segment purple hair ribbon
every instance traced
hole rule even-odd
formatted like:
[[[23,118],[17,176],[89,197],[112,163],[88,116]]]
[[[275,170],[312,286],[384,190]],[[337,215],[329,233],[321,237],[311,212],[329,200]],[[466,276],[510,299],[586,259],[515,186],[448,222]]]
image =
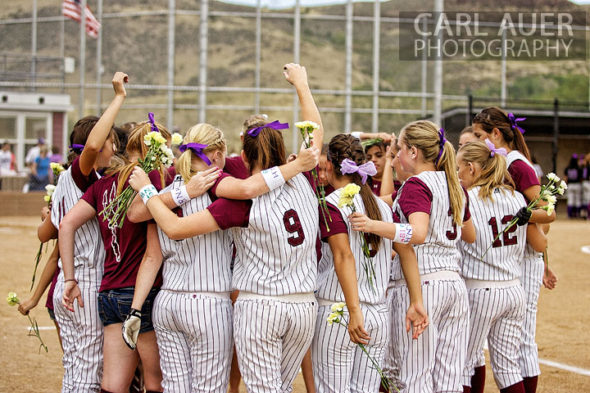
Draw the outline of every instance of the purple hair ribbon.
[[[154,113],[150,112],[148,114],[148,118],[151,125],[151,130],[157,132],[159,132],[159,130],[155,123],[154,117]]]
[[[179,146],[179,150],[184,153],[187,149],[189,149],[196,155],[204,161],[207,165],[211,165],[211,161],[209,159],[203,152],[204,149],[208,147],[209,146],[205,144],[193,143],[187,143],[189,144],[184,144]]]
[[[377,172],[374,163],[370,161],[361,165],[358,165],[353,161],[347,158],[342,161],[340,170],[343,175],[357,173],[361,176],[363,185],[365,184],[368,176],[374,176]]]
[[[507,152],[505,148],[496,148],[494,144],[488,139],[486,138],[485,142],[487,146],[490,150],[490,156],[493,157],[494,157],[496,153],[501,155],[505,157],[507,156]]]
[[[257,137],[260,132],[263,128],[269,128],[277,130],[285,129],[289,128],[289,124],[287,123],[280,123],[280,121],[276,120],[272,122],[259,127],[256,127],[249,130],[246,132],[252,137]]]
[[[73,144],[69,146],[69,149],[76,153],[77,154],[81,154],[84,148],[84,145],[78,144]]]
[[[514,114],[512,113],[508,113],[508,117],[511,125],[511,129],[514,130],[515,128],[522,134],[526,133],[524,132],[526,131],[517,124],[518,122],[526,120],[526,118],[515,118]]]
[[[445,137],[445,132],[443,128],[440,128],[439,131],[439,151],[435,164],[439,164],[438,163],[442,155],[444,148],[444,146],[447,141]]]

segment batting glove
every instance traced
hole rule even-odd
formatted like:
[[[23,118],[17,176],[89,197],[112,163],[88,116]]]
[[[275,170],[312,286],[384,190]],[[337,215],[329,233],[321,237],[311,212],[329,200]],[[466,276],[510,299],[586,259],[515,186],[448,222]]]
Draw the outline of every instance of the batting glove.
[[[529,222],[532,212],[527,209],[526,207],[522,207],[517,213],[515,217],[517,217],[518,218],[517,225],[521,226],[525,225]]]
[[[122,327],[122,335],[123,339],[126,344],[130,349],[135,350],[139,332],[141,325],[141,312],[138,310],[132,308],[125,321]]]

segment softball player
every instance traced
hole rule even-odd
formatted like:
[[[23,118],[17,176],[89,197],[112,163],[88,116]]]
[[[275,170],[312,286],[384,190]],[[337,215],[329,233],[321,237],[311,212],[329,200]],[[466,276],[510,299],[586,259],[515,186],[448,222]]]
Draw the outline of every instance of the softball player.
[[[410,300],[406,291],[397,291],[395,310],[393,339],[398,345],[401,358],[397,362],[400,368],[400,379],[406,387],[406,392],[462,392],[462,375],[467,345],[469,312],[465,285],[459,274],[460,255],[457,246],[458,240],[473,241],[475,236],[465,195],[458,181],[454,149],[444,136],[444,131],[429,121],[417,121],[404,126],[398,141],[398,157],[403,170],[413,175],[400,187],[392,210],[402,224],[389,224],[357,217],[350,219],[354,229],[378,234],[398,242],[414,244],[419,266],[424,304],[430,320],[429,326],[417,340],[412,341],[412,336],[406,333],[404,315],[410,304]],[[397,287],[404,286],[401,266],[394,262],[392,275]]]
[[[590,153],[584,157],[583,165],[581,169],[582,175],[582,211],[585,212],[585,218],[590,220]]]
[[[102,373],[102,356],[103,334],[96,301],[98,288],[103,272],[104,253],[100,239],[97,220],[89,220],[72,235],[70,259],[61,258],[58,262],[61,271],[57,279],[53,295],[54,312],[59,325],[63,351],[64,374],[62,388],[62,392],[95,392],[99,390]],[[116,148],[112,124],[126,96],[124,85],[128,76],[119,72],[112,77],[115,97],[101,118],[87,117],[77,121],[70,139],[72,151],[80,155],[74,159],[68,170],[60,175],[52,200],[51,223],[58,229],[64,217],[80,199],[84,193],[98,178],[96,169],[108,166]],[[61,300],[66,289],[75,286],[86,301],[85,308],[80,304],[66,310]]]
[[[177,239],[233,227],[232,232],[237,250],[232,286],[240,291],[234,310],[234,337],[241,371],[248,390],[255,392],[290,392],[302,359],[312,340],[317,308],[313,294],[317,273],[317,256],[314,248],[318,230],[318,203],[308,179],[303,175],[297,175],[287,183],[251,201],[217,200],[205,210],[187,217],[176,218],[159,198],[152,198],[153,191],[148,187],[144,189],[145,180],[140,171],[136,169],[137,182],[135,187],[141,186],[145,201],[156,222],[170,238]],[[243,155],[253,174],[287,161],[282,135],[273,127],[275,123],[267,123],[255,118],[244,135]],[[321,146],[323,135],[320,118],[307,83],[305,68],[294,64],[287,64],[284,73],[288,81],[294,85],[300,98],[303,117],[320,124],[320,128],[314,131],[313,142],[315,146]],[[277,180],[279,174],[275,172],[271,176]]]
[[[515,184],[515,189],[524,195],[527,202],[538,197],[540,190],[540,184],[533,167],[529,160],[530,154],[523,136],[524,130],[517,124],[518,120],[511,114],[507,114],[497,107],[491,107],[483,110],[473,118],[473,127],[474,133],[481,141],[487,138],[498,148],[504,148],[508,152],[507,159],[508,170]],[[544,265],[542,254],[535,251],[529,244],[525,250],[522,266],[522,275],[520,279],[526,295],[526,311],[522,331],[523,340],[520,352],[521,373],[523,377],[526,393],[535,393],[540,370],[538,360],[538,352],[535,340],[537,303],[544,272]],[[530,223],[547,224],[555,220],[555,212],[548,216],[544,210],[536,209],[529,218]],[[528,214],[521,209],[520,214],[523,220],[527,219]],[[547,269],[547,274],[554,275],[551,271]]]
[[[371,252],[370,260],[364,255],[361,235],[350,230],[344,219],[351,212],[349,206],[337,207],[345,186],[352,183],[361,187],[360,194],[353,199],[357,212],[366,212],[373,219],[392,222],[391,210],[387,204],[374,196],[366,182],[368,175],[376,172],[372,162],[362,164],[365,160],[362,146],[355,137],[342,133],[331,140],[328,153],[327,178],[336,190],[328,196],[327,200],[332,220],[328,228],[321,222],[322,239],[330,245],[323,244],[322,256],[318,268],[318,287],[317,294],[319,306],[312,351],[316,388],[318,392],[375,392],[379,388],[381,377],[357,343],[363,344],[371,357],[378,363],[382,362],[389,338],[386,293],[391,267],[391,240],[372,235],[366,236]],[[328,325],[325,320],[331,312],[331,304],[346,301],[347,305],[348,330],[339,324]],[[414,287],[420,289],[417,273]],[[374,267],[367,272],[365,263],[369,263]]]
[[[464,145],[457,154],[458,174],[463,186],[468,188],[471,215],[476,231],[476,241],[472,244],[460,242],[463,257],[461,273],[468,289],[470,312],[470,329],[467,359],[463,374],[464,392],[483,391],[483,383],[471,381],[483,350],[484,340],[488,340],[491,362],[496,384],[502,393],[524,392],[519,362],[519,354],[521,339],[520,331],[525,311],[525,294],[519,280],[521,272],[520,266],[527,240],[539,250],[545,250],[546,241],[535,225],[515,226],[503,233],[506,224],[512,220],[516,212],[526,205],[524,197],[504,181],[508,176],[505,158],[506,149],[498,149],[487,139],[485,144],[479,141]]]
[[[128,390],[139,359],[142,363],[147,392],[161,392],[161,375],[157,344],[151,321],[151,305],[162,280],[157,280],[141,312],[141,326],[137,352],[128,349],[121,336],[121,326],[130,310],[138,270],[142,258],[145,265],[160,263],[161,255],[155,224],[134,224],[126,218],[121,228],[112,225],[101,215],[98,221],[105,254],[104,272],[98,293],[98,309],[104,328],[103,366],[102,391],[109,392],[119,392]],[[156,123],[143,122],[137,125],[129,137],[126,150],[130,162],[110,175],[102,178],[92,185],[62,221],[59,234],[60,244],[60,252],[65,267],[67,262],[72,263],[73,235],[76,230],[94,217],[108,205],[125,186],[127,178],[139,158],[145,158],[147,147],[144,143],[144,138],[153,126],[157,127],[164,137],[170,140],[170,135],[164,127]],[[69,308],[73,308],[75,299],[79,304],[85,300],[79,291],[76,280],[65,269],[64,274],[66,285],[62,302]],[[153,171],[151,174],[158,185],[162,185],[162,180],[166,171]]]

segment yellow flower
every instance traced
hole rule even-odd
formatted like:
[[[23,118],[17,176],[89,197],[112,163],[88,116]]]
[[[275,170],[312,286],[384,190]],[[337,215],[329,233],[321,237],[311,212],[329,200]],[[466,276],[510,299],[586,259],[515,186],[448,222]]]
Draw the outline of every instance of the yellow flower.
[[[51,201],[51,195],[45,195],[44,197],[44,201],[48,203]]]
[[[9,292],[7,297],[7,301],[10,306],[13,306],[20,303],[20,301],[15,292]]]
[[[339,323],[340,321],[340,314],[338,313],[332,313],[328,316],[327,321],[327,322],[330,326],[331,325],[335,322],[335,323]]]
[[[178,133],[174,133],[172,136],[172,145],[173,145],[177,146],[182,144],[183,140],[183,139],[182,135]]]
[[[341,193],[340,198],[338,203],[338,207],[351,206],[353,202],[354,196],[359,193],[361,187],[353,183],[350,183],[346,186],[345,186]]]
[[[334,303],[331,307],[331,311],[334,312],[342,312],[346,304],[345,302],[342,302],[338,303]]]
[[[58,175],[65,170],[63,166],[59,163],[50,163],[50,167],[52,170],[54,174]]]
[[[308,131],[312,131],[318,129],[319,127],[320,126],[316,123],[312,121],[302,121],[300,122],[296,122],[295,125],[297,128]]]
[[[146,134],[144,138],[144,142],[147,146],[151,146],[152,143],[162,144],[166,144],[166,139],[162,136],[160,132],[154,131],[152,131],[147,134]]]

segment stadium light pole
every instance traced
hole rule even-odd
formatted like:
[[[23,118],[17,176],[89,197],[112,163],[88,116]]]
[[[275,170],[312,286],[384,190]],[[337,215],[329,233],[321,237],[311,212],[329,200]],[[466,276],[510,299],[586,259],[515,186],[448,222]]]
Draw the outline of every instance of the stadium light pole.
[[[443,76],[443,71],[442,54],[440,51],[434,63],[434,109],[433,120],[435,124],[442,126],[441,121],[442,104]],[[435,0],[434,9],[436,15],[440,17],[440,15],[444,9],[444,0]],[[442,31],[439,31],[437,38],[439,46],[439,48],[442,47]]]
[[[175,5],[175,0],[169,0],[168,21],[168,51],[167,82],[168,86],[167,93],[168,91],[167,110],[167,126],[169,130],[173,130],[174,116],[174,89],[173,89],[175,81],[174,77],[175,61],[174,57],[175,51],[175,14],[176,10]]]

